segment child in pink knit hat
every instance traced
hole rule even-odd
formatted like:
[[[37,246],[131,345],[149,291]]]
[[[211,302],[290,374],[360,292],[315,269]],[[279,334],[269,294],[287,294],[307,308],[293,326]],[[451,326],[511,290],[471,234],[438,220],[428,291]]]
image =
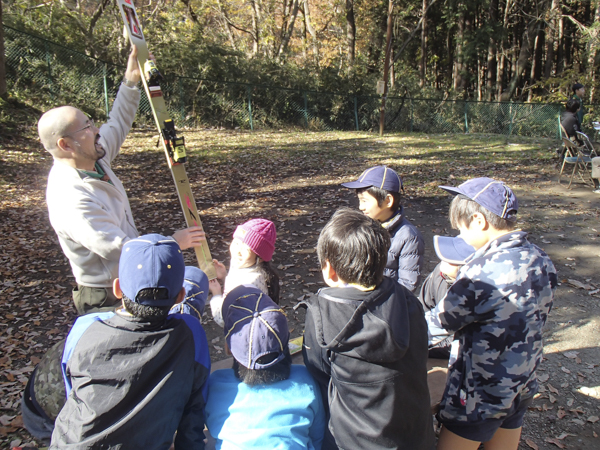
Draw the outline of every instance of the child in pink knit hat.
[[[217,273],[217,280],[210,280],[209,290],[213,295],[210,304],[214,321],[221,326],[224,325],[221,310],[224,297],[230,291],[239,285],[250,285],[254,286],[270,297],[275,303],[279,304],[279,276],[271,264],[276,238],[276,231],[274,223],[265,219],[252,219],[237,227],[233,234],[233,240],[230,246],[231,262],[228,274],[224,265],[217,260],[213,260]],[[220,282],[224,280],[223,295]]]

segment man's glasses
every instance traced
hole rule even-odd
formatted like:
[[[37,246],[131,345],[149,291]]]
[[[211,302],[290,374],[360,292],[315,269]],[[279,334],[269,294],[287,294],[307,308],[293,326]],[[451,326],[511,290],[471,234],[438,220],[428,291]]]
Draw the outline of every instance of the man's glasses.
[[[65,135],[62,137],[68,137],[66,136],[73,137],[71,136],[81,131],[83,131],[89,128],[94,127],[94,122],[92,118],[88,116],[88,119],[85,126],[71,133]]]

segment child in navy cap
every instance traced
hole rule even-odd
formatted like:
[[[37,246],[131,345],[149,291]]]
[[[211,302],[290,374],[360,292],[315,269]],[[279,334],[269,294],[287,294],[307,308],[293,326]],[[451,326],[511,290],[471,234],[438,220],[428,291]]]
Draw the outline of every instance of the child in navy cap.
[[[490,447],[516,450],[519,443],[523,416],[537,391],[536,369],[542,358],[542,329],[551,307],[557,283],[556,271],[549,257],[538,247],[528,242],[526,233],[516,228],[517,199],[511,189],[500,181],[488,178],[475,178],[456,187],[441,186],[455,196],[450,206],[449,218],[452,226],[460,231],[460,237],[476,250],[460,269],[455,282],[449,289],[445,297],[427,316],[429,328],[438,327],[454,333],[446,388],[441,403],[438,418],[442,425],[437,449],[476,450],[481,442],[489,443]]]
[[[356,181],[341,184],[342,186],[356,190],[359,201],[359,208],[364,214],[377,221],[389,232],[391,239],[387,262],[384,275],[394,279],[411,291],[415,290],[419,282],[423,265],[424,253],[424,240],[421,234],[417,229],[404,215],[403,207],[400,203],[402,184],[402,180],[395,171],[385,166],[376,166],[364,171]]]
[[[208,399],[206,408],[208,429],[217,442],[217,448],[269,449],[273,448],[296,449],[320,449],[325,426],[324,410],[318,387],[304,366],[292,365],[288,347],[289,335],[287,320],[282,310],[268,296],[252,286],[239,286],[228,293],[223,305],[224,329],[227,347],[234,357],[233,368],[216,371],[210,375]]]
[[[114,282],[115,296],[122,299],[123,307],[114,312],[92,313],[77,319],[66,340],[62,361],[67,400],[56,420],[50,448],[100,448],[165,449],[171,446],[175,434],[175,449],[204,448],[204,411],[210,362],[206,337],[199,321],[189,315],[169,314],[171,307],[185,297],[183,285],[185,268],[180,246],[172,237],[150,234],[128,241],[124,246],[119,261],[119,277]]]
[[[448,290],[455,280],[458,270],[473,253],[475,249],[464,241],[461,237],[434,236],[434,250],[441,261],[434,269],[426,279],[420,289],[419,298],[426,312],[431,311],[445,296]],[[450,346],[453,334],[441,328],[429,328],[429,358],[448,359],[450,354]]]
[[[209,291],[209,281],[207,275],[200,269],[194,266],[186,266],[183,286],[185,290],[185,296],[183,301],[174,305],[169,312],[172,314],[179,313],[192,315],[201,321]]]

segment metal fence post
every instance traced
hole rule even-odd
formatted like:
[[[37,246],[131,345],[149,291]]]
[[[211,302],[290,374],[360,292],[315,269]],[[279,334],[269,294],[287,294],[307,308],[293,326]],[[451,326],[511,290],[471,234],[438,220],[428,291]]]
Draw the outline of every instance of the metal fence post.
[[[509,112],[510,117],[509,132],[509,136],[513,135],[512,134],[513,120],[513,107],[512,100],[510,101]]]
[[[54,96],[53,81],[52,77],[51,66],[50,53],[47,41],[44,41],[45,48],[46,54],[46,59],[48,71],[49,88],[52,100],[54,100]]]
[[[253,127],[252,106],[252,87],[250,84],[247,88],[248,102],[248,107],[249,123],[251,130],[252,131],[253,131]]]
[[[467,134],[469,133],[468,122],[468,102],[469,101],[465,100],[464,113],[465,132]]]
[[[181,77],[178,77],[179,94],[180,100],[180,118],[182,125],[184,122],[186,117],[185,116],[185,106],[184,93],[184,89],[182,79]]]
[[[306,91],[303,91],[304,107],[304,114],[305,126],[308,130],[308,112],[307,95]]]
[[[107,76],[107,63],[105,63],[103,67],[103,81],[104,97],[106,114],[106,118],[108,119],[109,113],[109,102],[108,97]]]
[[[413,132],[413,100],[411,97],[410,102],[410,127],[409,131],[412,132]]]
[[[558,123],[557,130],[557,138],[560,139],[561,139],[562,134],[561,129],[561,109],[562,109],[561,105],[558,105],[558,112],[557,119]]]
[[[358,97],[354,96],[354,109],[355,121],[356,131],[359,131],[359,124],[358,115],[357,102],[357,98]]]

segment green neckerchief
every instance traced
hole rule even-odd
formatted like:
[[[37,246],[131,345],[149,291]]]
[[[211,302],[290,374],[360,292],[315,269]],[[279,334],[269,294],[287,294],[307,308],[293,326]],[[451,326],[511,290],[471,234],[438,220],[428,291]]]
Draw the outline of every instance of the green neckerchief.
[[[102,168],[98,162],[97,163],[96,161],[95,166],[96,171],[90,171],[82,170],[82,172],[91,177],[94,178],[109,182],[110,184],[114,185],[114,184]]]

